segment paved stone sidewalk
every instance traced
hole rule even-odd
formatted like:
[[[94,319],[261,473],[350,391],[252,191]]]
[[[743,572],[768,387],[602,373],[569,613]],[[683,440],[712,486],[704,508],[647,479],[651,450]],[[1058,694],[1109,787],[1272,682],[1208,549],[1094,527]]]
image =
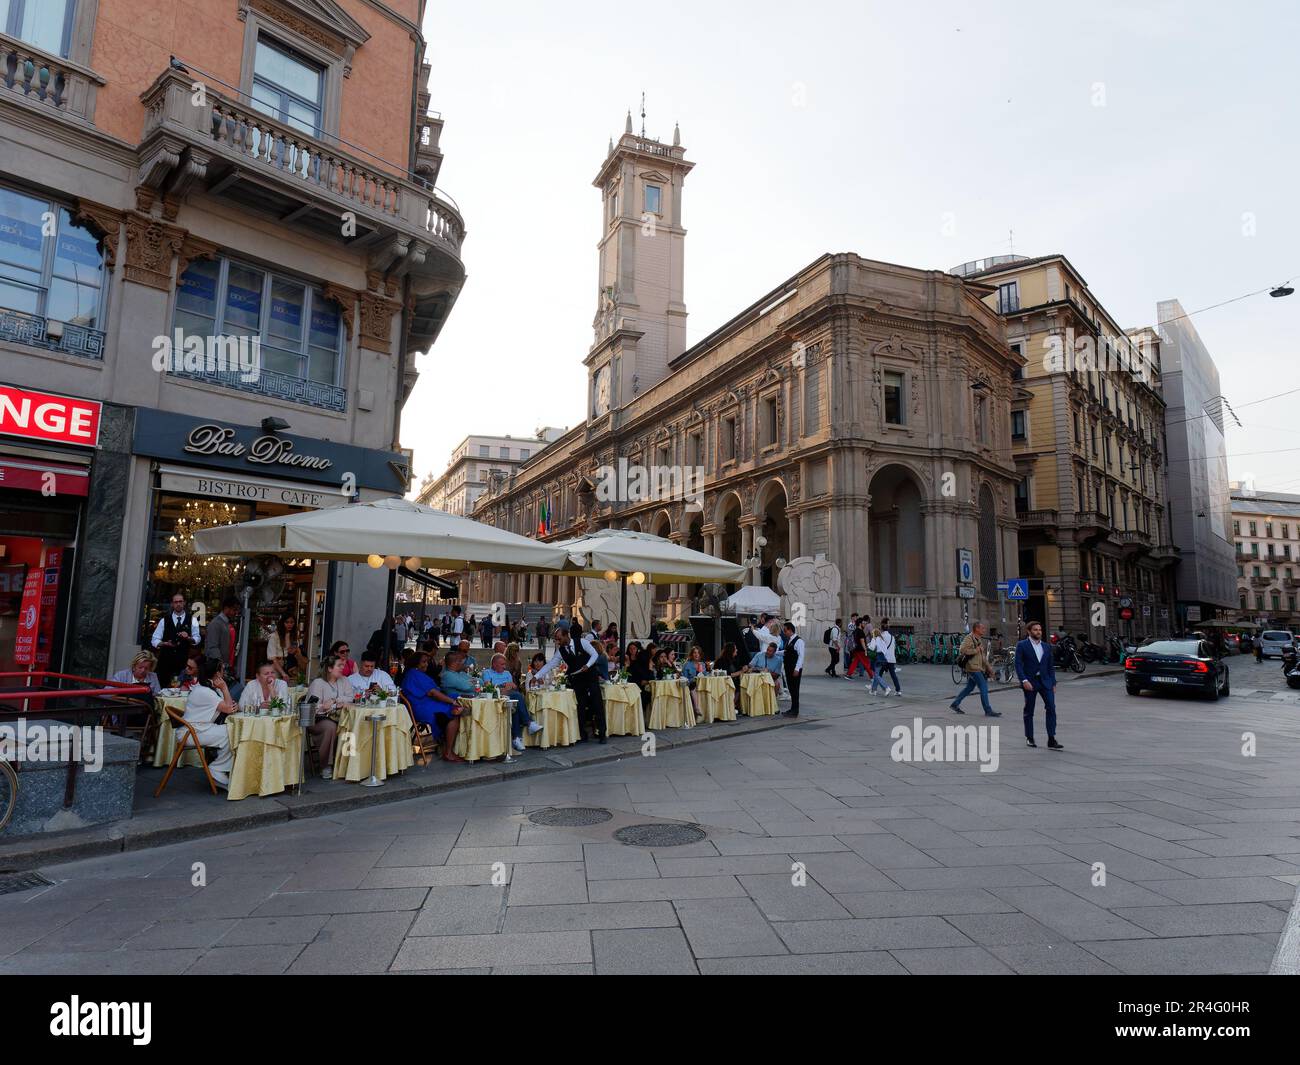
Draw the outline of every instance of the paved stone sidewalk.
[[[868,701],[860,687],[809,676],[803,702],[818,719],[789,728],[395,804],[45,869],[54,886],[0,898],[0,972],[683,972],[1257,973],[1267,971],[1300,880],[1300,713],[1293,704],[1236,697],[1216,703],[1124,694],[1121,679],[1084,676],[1061,691],[1061,754],[1022,746],[1017,692],[995,694],[1004,718],[956,717],[943,708],[953,691],[911,668],[903,673],[905,697]],[[999,724],[999,768],[987,774],[971,763],[894,762],[890,730],[919,716],[928,724]],[[707,838],[689,846],[645,850],[613,842],[612,831],[630,823],[698,823]],[[526,815],[541,808],[576,805],[604,807],[612,820],[579,830],[537,826]],[[1250,681],[1234,663],[1234,686],[1264,689],[1268,680]],[[1255,756],[1242,756],[1245,733],[1254,736]],[[1094,886],[1096,863],[1105,863],[1105,886]],[[206,886],[195,886],[195,863],[202,863]]]

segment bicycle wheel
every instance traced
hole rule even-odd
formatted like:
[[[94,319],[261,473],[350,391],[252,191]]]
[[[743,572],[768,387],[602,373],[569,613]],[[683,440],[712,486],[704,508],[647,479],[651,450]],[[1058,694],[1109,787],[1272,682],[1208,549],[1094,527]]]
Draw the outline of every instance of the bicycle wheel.
[[[955,661],[951,666],[951,672],[953,683],[959,685],[963,683],[965,678],[965,671],[960,668]]]
[[[8,762],[0,761],[0,831],[4,830],[13,816],[16,806],[18,786],[18,780],[16,772]]]

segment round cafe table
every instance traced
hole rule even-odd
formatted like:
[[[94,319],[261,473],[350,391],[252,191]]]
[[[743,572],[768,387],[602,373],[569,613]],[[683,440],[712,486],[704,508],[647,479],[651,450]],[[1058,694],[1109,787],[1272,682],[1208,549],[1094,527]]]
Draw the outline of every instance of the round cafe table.
[[[646,731],[641,695],[641,688],[634,682],[611,682],[602,685],[602,693],[605,711],[607,730],[609,736],[631,735],[641,737]]]
[[[523,738],[526,746],[545,749],[560,746],[568,746],[577,742],[580,736],[576,695],[570,688],[558,689],[536,689],[526,693],[527,706],[535,721],[545,726],[540,733],[532,734],[525,730]]]
[[[175,731],[165,711],[165,707],[170,707],[183,716],[186,707],[188,694],[160,695],[155,698],[155,711],[158,718],[152,764],[155,768],[165,768],[169,765],[174,754],[177,741]],[[302,686],[289,687],[289,709],[296,713],[298,705],[307,692],[307,688]],[[179,764],[183,766],[198,767],[199,763],[198,754],[191,749],[186,751]]]
[[[225,721],[234,758],[227,795],[229,800],[239,800],[253,794],[265,796],[279,793],[301,782],[303,732],[296,713],[262,714],[240,712],[228,716]]]
[[[455,753],[470,762],[501,757],[507,753],[511,739],[511,711],[513,704],[510,700],[498,698],[461,696],[457,701],[470,712],[459,717],[460,725],[454,747]]]
[[[411,733],[413,722],[405,705],[398,701],[391,705],[350,704],[340,708],[335,752],[334,779],[358,782],[369,778],[371,771],[372,731],[377,737],[378,743],[374,760],[374,774],[381,780],[409,768],[413,763]],[[373,715],[383,715],[383,719],[376,725],[368,719]]]
[[[705,724],[720,721],[728,722],[736,720],[735,695],[735,684],[730,676],[701,675],[696,678],[696,691]]]
[[[775,716],[777,709],[775,685],[772,675],[765,671],[742,674],[741,679],[741,712],[751,717],[766,716]]]
[[[690,728],[695,726],[695,717],[688,686],[679,678],[668,680],[654,680],[650,681],[652,700],[648,727],[650,731],[666,728]]]

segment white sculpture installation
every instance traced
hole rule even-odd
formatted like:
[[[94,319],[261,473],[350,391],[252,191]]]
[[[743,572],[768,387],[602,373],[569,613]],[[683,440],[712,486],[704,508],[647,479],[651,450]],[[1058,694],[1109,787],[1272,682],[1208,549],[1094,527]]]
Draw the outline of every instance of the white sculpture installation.
[[[822,633],[834,623],[840,608],[841,575],[838,567],[823,554],[814,557],[803,556],[792,560],[778,572],[777,585],[782,597],[782,612],[785,618],[794,622],[799,633],[809,645],[820,642]]]

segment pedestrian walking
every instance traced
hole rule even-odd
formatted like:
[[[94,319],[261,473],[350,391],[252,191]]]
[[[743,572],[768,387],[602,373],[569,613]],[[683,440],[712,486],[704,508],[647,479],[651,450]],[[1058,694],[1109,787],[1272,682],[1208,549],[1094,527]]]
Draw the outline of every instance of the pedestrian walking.
[[[1045,708],[1049,750],[1062,750],[1063,746],[1055,740],[1057,717],[1055,699],[1056,680],[1052,651],[1042,640],[1043,626],[1039,621],[1032,621],[1027,625],[1028,637],[1017,644],[1015,658],[1016,671],[1024,693],[1024,724],[1027,747],[1037,748],[1034,736],[1034,713],[1037,700],[1041,695]]]
[[[860,620],[858,625],[853,631],[853,649],[845,677],[851,680],[860,665],[868,678],[872,678],[874,673],[869,654],[869,646],[868,627]]]
[[[879,648],[879,642],[881,634],[880,629],[872,629],[870,633],[870,639],[868,643],[868,649],[873,661],[874,669],[871,678],[871,683],[868,694],[875,695],[878,688],[881,693],[888,695],[890,690],[884,682],[883,676],[884,672],[883,666],[884,658],[883,652]]]
[[[877,671],[888,671],[894,686],[894,694],[900,697],[903,695],[896,671],[897,640],[889,630],[889,618],[883,618],[880,627],[880,635],[873,640],[873,645],[879,653],[877,657],[878,664]]]
[[[830,656],[829,663],[824,672],[833,678],[838,676],[836,669],[840,658],[842,638],[841,619],[837,618],[832,626],[828,628],[824,636],[824,641],[828,648]]]
[[[958,652],[958,665],[966,674],[965,687],[950,705],[950,709],[959,714],[965,714],[960,705],[963,699],[973,691],[978,689],[985,716],[997,717],[1002,715],[993,710],[989,700],[988,681],[994,675],[988,660],[983,641],[985,627],[982,622],[975,622],[960,646]]]

